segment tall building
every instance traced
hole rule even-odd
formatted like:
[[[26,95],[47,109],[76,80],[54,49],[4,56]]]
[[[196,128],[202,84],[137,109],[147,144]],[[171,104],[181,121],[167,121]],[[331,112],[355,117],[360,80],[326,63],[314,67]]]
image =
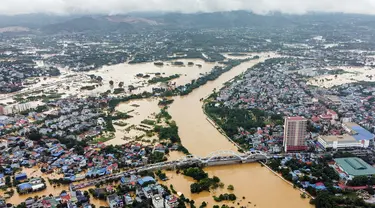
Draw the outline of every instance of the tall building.
[[[305,138],[307,134],[307,119],[303,117],[287,117],[285,118],[284,131],[284,137],[283,144],[285,152],[291,151],[295,151],[306,150],[307,148]]]

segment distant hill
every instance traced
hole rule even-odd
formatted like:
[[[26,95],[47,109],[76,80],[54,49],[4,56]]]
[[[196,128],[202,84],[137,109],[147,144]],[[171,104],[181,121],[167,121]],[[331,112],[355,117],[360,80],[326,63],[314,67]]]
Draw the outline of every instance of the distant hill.
[[[63,22],[47,25],[42,27],[42,31],[49,32],[78,32],[104,30],[125,30],[155,27],[180,28],[214,28],[218,27],[222,28],[239,27],[283,26],[281,25],[290,24],[294,21],[283,16],[268,15],[268,16],[257,15],[253,13],[242,11],[236,11],[234,12],[197,13],[192,14],[170,13],[150,15],[146,16],[143,14],[139,16],[127,15],[99,16],[86,16],[72,19]]]
[[[225,12],[203,13],[186,14],[176,13],[171,13],[153,18],[159,22],[163,22],[166,24],[171,26],[196,28],[203,27],[201,28],[225,27],[223,28],[233,27],[264,26],[265,24],[271,26],[280,26],[280,24],[290,24],[292,21],[284,16],[268,15],[258,15],[250,12],[242,11],[235,11],[231,12]]]
[[[162,24],[154,20],[140,17],[131,16],[125,15],[127,16],[121,15],[115,15],[113,16],[107,16],[106,19],[111,22],[122,23],[137,24],[141,24],[146,26],[148,25],[155,26],[160,25]]]
[[[29,32],[30,30],[29,28],[25,27],[14,26],[12,27],[6,27],[0,28],[0,33],[16,33]]]
[[[248,27],[267,30],[271,28],[292,28],[300,25],[313,24],[318,24],[323,27],[333,27],[337,25],[349,24],[360,25],[367,27],[375,25],[375,16],[365,15],[336,14],[326,13],[320,14],[314,13],[303,15],[288,15],[276,13],[265,15],[260,15],[245,11],[233,11],[229,12],[197,13],[188,14],[176,13],[162,13],[158,12],[152,13],[133,13],[125,15],[84,15],[62,16],[38,14],[11,16],[0,16],[0,28],[5,27],[20,27],[29,28],[33,31],[37,30],[48,33],[71,32],[100,31],[132,31],[140,29],[157,28],[165,29],[166,28],[220,28],[243,27]]]
[[[131,24],[123,22],[114,22],[110,21],[105,18],[101,17],[96,17],[84,16],[59,23],[47,25],[41,28],[41,31],[46,32],[52,33],[59,32],[76,32],[95,31],[99,31],[120,30],[130,29],[132,28]]]
[[[70,19],[72,19],[78,17],[74,15],[68,16],[51,15],[43,14],[26,14],[24,15],[13,15],[15,16],[0,15],[0,27],[10,27],[15,26],[31,28],[36,29],[49,24],[52,24],[66,21]]]

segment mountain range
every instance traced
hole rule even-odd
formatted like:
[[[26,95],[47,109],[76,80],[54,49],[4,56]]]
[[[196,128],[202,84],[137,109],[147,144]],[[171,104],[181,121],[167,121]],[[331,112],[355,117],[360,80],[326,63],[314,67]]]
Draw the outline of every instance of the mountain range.
[[[10,16],[0,16],[0,33],[5,32],[35,32],[35,31],[47,33],[72,32],[101,31],[123,31],[156,28],[220,28],[243,27],[283,27],[294,26],[308,22],[312,22],[328,24],[340,24],[344,22],[353,21],[365,24],[375,25],[375,16],[347,14],[327,14],[287,15],[278,13],[263,15],[258,15],[251,12],[243,11],[233,11],[229,12],[199,13],[188,14],[176,13],[149,13],[151,14],[138,13],[123,15],[80,15],[62,16],[41,14],[37,14]]]

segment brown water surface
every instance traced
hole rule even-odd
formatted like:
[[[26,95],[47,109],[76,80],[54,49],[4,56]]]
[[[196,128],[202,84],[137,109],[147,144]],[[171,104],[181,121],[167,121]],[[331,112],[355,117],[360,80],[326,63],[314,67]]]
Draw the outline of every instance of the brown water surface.
[[[203,201],[208,202],[209,206],[207,207],[211,207],[215,204],[221,205],[225,203],[225,204],[236,207],[244,206],[251,207],[266,208],[312,208],[313,206],[309,204],[309,199],[301,199],[299,190],[295,189],[268,170],[257,163],[247,164],[209,167],[204,170],[211,176],[218,176],[225,185],[223,189],[219,188],[210,192],[203,192],[199,194],[190,194],[190,184],[194,182],[194,180],[181,174],[170,171],[166,173],[170,180],[164,183],[167,185],[173,184],[175,190],[184,194],[188,198],[194,200],[196,205],[200,205]],[[231,202],[222,202],[218,203],[213,200],[213,196],[217,196],[224,193],[233,193],[238,197],[234,204]],[[226,190],[229,183],[235,187],[233,192]]]

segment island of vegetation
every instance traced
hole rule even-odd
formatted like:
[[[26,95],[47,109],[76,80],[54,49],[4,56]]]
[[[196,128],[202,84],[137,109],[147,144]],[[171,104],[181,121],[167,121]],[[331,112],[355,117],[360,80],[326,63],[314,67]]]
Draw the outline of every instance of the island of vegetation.
[[[155,77],[148,81],[149,84],[153,84],[161,82],[168,82],[174,79],[176,79],[180,77],[180,75],[179,74],[175,74],[167,77]]]
[[[157,66],[163,66],[165,64],[162,62],[154,62],[154,65]]]

